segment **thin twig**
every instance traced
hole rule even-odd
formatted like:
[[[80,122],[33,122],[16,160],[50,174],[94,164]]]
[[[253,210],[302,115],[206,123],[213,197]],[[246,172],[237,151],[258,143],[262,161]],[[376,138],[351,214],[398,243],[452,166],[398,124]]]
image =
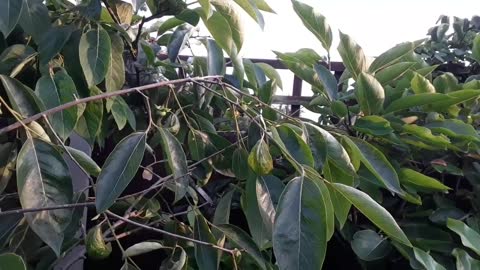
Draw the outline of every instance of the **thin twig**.
[[[170,236],[175,238],[193,242],[194,243],[207,246],[226,252],[230,254],[234,254],[234,250],[229,249],[207,242],[202,241],[184,236],[176,234],[160,229],[156,228],[140,223],[124,218],[107,210],[107,214],[118,219],[125,221],[125,222],[145,229],[151,231]]]
[[[103,99],[105,99],[128,94],[139,91],[145,91],[150,90],[164,86],[170,85],[174,85],[200,80],[204,80],[217,79],[222,76],[207,76],[203,77],[188,78],[168,81],[164,81],[156,83],[121,90],[103,93],[101,94],[75,100],[53,108],[47,110],[34,115],[27,118],[22,121],[18,121],[4,128],[0,129],[0,136],[10,131],[17,129],[42,117],[50,115],[77,105]],[[210,83],[215,83],[214,81],[210,81]]]

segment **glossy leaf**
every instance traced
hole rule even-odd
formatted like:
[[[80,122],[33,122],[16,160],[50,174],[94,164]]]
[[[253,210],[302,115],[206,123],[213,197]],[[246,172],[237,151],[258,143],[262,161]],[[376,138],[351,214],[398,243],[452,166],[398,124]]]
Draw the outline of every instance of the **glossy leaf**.
[[[316,73],[323,84],[325,88],[327,96],[328,96],[330,100],[336,100],[338,96],[337,81],[331,72],[331,71],[324,67],[323,65],[318,64],[314,66],[314,68]]]
[[[375,232],[371,230],[363,230],[355,233],[352,240],[351,245],[353,250],[357,256],[361,259],[365,261],[373,261],[381,259],[388,255],[391,250],[391,246],[388,241],[387,238],[383,238]]]
[[[173,63],[174,61],[175,63],[178,56],[178,55],[185,45],[189,38],[192,32],[192,28],[187,26],[183,27],[179,27],[175,30],[170,38],[169,43],[167,47],[168,55],[169,60]]]
[[[280,196],[283,191],[285,186],[280,179],[276,177],[271,175],[257,177],[255,191],[256,189],[256,196],[260,215],[267,230],[268,235],[272,236],[273,229],[276,213],[276,207],[280,198]]]
[[[459,220],[448,218],[447,221],[447,227],[454,232],[460,236],[463,245],[469,248],[475,252],[479,255],[480,255],[480,234],[471,228],[461,221]]]
[[[296,177],[289,182],[281,196],[277,209],[277,213],[274,226],[273,237],[273,247],[279,269],[318,269],[322,266],[325,256],[328,238],[326,217],[327,213],[326,206],[318,199],[322,197],[322,192],[314,181],[303,177]]]
[[[400,62],[387,67],[375,73],[375,77],[381,85],[385,86],[400,78],[416,64],[413,62]]]
[[[293,53],[282,53],[274,51],[274,52],[283,64],[295,74],[295,75],[319,89],[322,89],[323,85],[316,73],[312,67],[319,62],[321,58],[318,54],[311,50],[307,49],[303,49]]]
[[[355,80],[363,72],[367,70],[366,58],[361,47],[347,35],[340,32],[340,42],[338,47],[338,51],[341,57],[346,68],[350,73]]]
[[[248,158],[249,154],[246,150],[242,148],[239,148],[234,151],[232,158],[232,168],[234,173],[237,178],[238,179],[243,180],[247,179],[249,170]]]
[[[274,85],[280,87],[278,88],[283,89],[283,85],[281,77],[277,70],[275,69],[271,66],[265,63],[255,63],[255,65],[261,69],[270,80],[274,81]]]
[[[22,257],[13,253],[5,253],[0,255],[0,269],[3,270],[25,270],[28,268],[27,267]]]
[[[11,74],[13,70],[26,61],[27,61],[36,55],[36,51],[32,47],[21,44],[15,44],[5,49],[0,55],[0,73],[7,75]]]
[[[111,112],[112,115],[119,130],[122,130],[125,126],[127,122],[128,122],[132,129],[136,129],[136,121],[135,116],[129,106],[121,96],[117,96],[107,100],[106,103],[107,112]]]
[[[19,81],[13,78],[4,75],[0,75],[0,79],[13,109],[20,114],[25,117],[31,116],[43,110],[44,106],[41,101],[29,87],[23,84]]]
[[[185,251],[182,247],[177,246],[172,252],[168,259],[167,261],[167,259],[163,261],[160,267],[160,270],[182,270],[187,262],[187,255]]]
[[[386,157],[382,152],[372,145],[365,141],[355,138],[350,138],[351,142],[347,140],[348,143],[360,157],[362,162],[365,166],[375,177],[379,179],[384,186],[391,191],[400,194],[404,193],[400,185],[397,173]]]
[[[73,31],[73,25],[67,26],[58,26],[50,28],[47,33],[43,34],[38,43],[38,50],[40,57],[40,65],[47,65],[49,61],[57,55],[62,50],[69,39]]]
[[[195,244],[195,256],[198,267],[201,270],[213,270],[218,269],[218,262],[217,264],[218,253],[216,249],[212,247],[204,245]],[[199,214],[195,214],[194,233],[194,238],[201,241],[206,242],[213,244],[216,244],[216,241],[204,217]]]
[[[438,93],[423,93],[421,94],[409,95],[393,101],[389,105],[384,111],[385,114],[403,110],[418,106],[420,106],[434,103],[435,102],[442,102],[447,101],[452,99],[447,95],[442,94]]]
[[[79,165],[88,173],[93,176],[97,177],[100,173],[101,169],[93,159],[84,152],[71,147],[65,147],[69,150],[68,151]]]
[[[126,257],[130,257],[139,255],[151,252],[156,250],[166,248],[161,243],[157,242],[146,241],[144,242],[140,242],[133,245],[129,247],[125,250],[124,255]]]
[[[31,35],[36,42],[39,42],[44,34],[47,33],[51,25],[48,11],[49,11],[45,4],[40,0],[25,0],[23,6],[19,23],[22,28],[27,34]]]
[[[224,55],[222,50],[214,40],[208,38],[207,43],[207,50],[208,54],[207,59],[207,63],[208,75],[224,75],[225,73],[226,66],[225,65],[225,60]]]
[[[219,46],[224,50],[230,55],[234,49],[235,43],[233,37],[233,33],[231,28],[227,19],[218,12],[214,10],[212,14],[208,19],[203,16],[202,18],[207,28]]]
[[[383,231],[391,238],[407,246],[411,246],[410,242],[403,231],[400,228],[391,214],[369,196],[365,193],[352,187],[343,184],[337,183],[332,183],[331,186],[345,197],[349,201],[363,214],[378,227]]]
[[[437,262],[435,261],[431,255],[424,251],[418,248],[414,247],[413,248],[415,257],[425,269],[430,270],[445,270],[445,268]]]
[[[15,27],[19,19],[21,14],[24,1],[12,0],[5,0],[0,2],[0,31],[4,37],[8,37],[11,32]]]
[[[480,36],[478,33],[473,40],[472,55],[473,59],[475,59],[479,64],[480,62]]]
[[[248,157],[248,163],[250,167],[253,171],[259,175],[265,175],[269,173],[273,168],[273,161],[269,151],[268,145],[261,138],[257,143],[252,149]]]
[[[480,136],[472,125],[466,123],[460,120],[454,119],[448,119],[441,121],[434,121],[425,125],[428,128],[435,132],[437,132],[453,138],[458,138],[480,142]]]
[[[232,36],[233,41],[236,48],[237,54],[241,49],[243,45],[244,37],[244,31],[242,21],[237,8],[230,1],[226,0],[210,0],[210,3],[214,6],[218,13],[226,19],[231,30]],[[232,52],[228,54],[232,56]],[[217,38],[214,36],[215,40]]]
[[[242,196],[242,208],[245,215],[248,223],[248,227],[254,241],[261,249],[265,248],[269,241],[272,237],[271,230],[270,233],[266,224],[264,224],[262,217],[261,211],[265,211],[265,209],[260,210],[260,206],[258,202],[257,192],[256,194],[257,176],[251,172],[247,180],[244,194]]]
[[[358,76],[357,83],[357,87],[355,93],[355,95],[362,111],[367,115],[377,114],[383,110],[383,105],[385,98],[385,91],[379,82],[371,75],[366,73],[362,73]]]
[[[358,119],[355,123],[353,127],[357,130],[359,131],[370,135],[381,136],[387,135],[392,133],[394,129],[390,126],[390,122],[384,118],[379,116],[373,115],[369,116],[366,116]]]
[[[399,175],[400,181],[406,184],[423,189],[434,191],[447,191],[451,189],[447,186],[446,186],[437,180],[433,178],[408,168],[403,168],[399,170]]]
[[[60,153],[49,143],[36,139],[28,138],[24,144],[17,157],[17,183],[21,205],[23,209],[36,208],[40,208],[72,203],[73,193],[72,182],[67,165]],[[70,222],[72,214],[72,209],[60,209],[51,211],[41,211],[30,213],[26,213],[25,216],[31,228],[59,257],[64,237],[64,231]]]
[[[173,173],[175,179],[174,183],[175,201],[182,199],[186,194],[189,183],[188,173],[188,169],[186,157],[182,147],[179,141],[168,131],[162,128],[159,128],[160,136],[161,134],[163,150],[168,160],[168,164],[172,173]]]
[[[100,131],[102,122],[103,114],[103,100],[98,100],[96,101],[88,102],[82,115],[78,120],[77,125],[75,129],[76,133],[82,137],[92,146]],[[101,93],[100,89],[93,87],[90,91],[91,95],[95,95]]]
[[[104,80],[110,66],[112,45],[108,34],[102,27],[97,27],[96,29],[92,29],[83,34],[80,40],[79,49],[79,58],[84,75],[89,87],[97,85]]]
[[[109,63],[108,70],[105,76],[105,87],[108,93],[110,92],[122,89],[125,82],[125,66],[123,57],[124,49],[123,41],[121,37],[117,34],[110,35],[111,45],[111,50],[110,59]]]
[[[137,132],[129,135],[119,142],[107,158],[97,179],[96,194],[96,208],[98,213],[102,213],[108,209],[122,193],[133,178],[137,172],[143,157],[146,145],[146,133],[142,132]]]
[[[247,233],[241,229],[233,225],[225,224],[216,226],[220,231],[224,233],[226,237],[236,245],[246,252],[254,259],[258,266],[262,269],[266,269],[265,261],[262,254],[260,250]]]
[[[416,73],[411,81],[411,85],[412,89],[416,94],[427,93],[434,93],[436,92],[435,88],[431,82],[427,79],[420,75]]]
[[[480,261],[477,260],[471,257],[468,253],[461,249],[456,248],[452,251],[452,255],[455,256],[456,260],[456,265],[457,269],[470,270],[479,270],[480,268]]]
[[[247,0],[234,0],[250,17],[256,21],[259,26],[263,29],[264,27],[264,19],[262,13],[260,13],[254,2]]]
[[[274,129],[276,132],[274,138],[276,134],[285,147],[289,152],[293,159],[300,164],[301,164],[313,167],[314,165],[314,161],[312,153],[309,148],[307,144],[300,135],[299,135],[291,128],[285,125],[282,125]]]
[[[37,96],[42,100],[47,110],[48,109],[54,108],[77,99],[78,95],[74,82],[64,69],[62,69],[52,74],[48,74],[41,77],[37,82],[35,91]],[[64,140],[68,138],[76,125],[81,109],[76,106],[70,108],[51,115],[48,118],[55,132]]]
[[[292,0],[294,10],[300,18],[307,29],[314,34],[321,43],[324,49],[328,52],[332,44],[332,32],[330,27],[326,21],[326,18],[315,9],[308,5],[298,1]]]
[[[388,50],[377,57],[371,64],[368,70],[373,73],[377,72],[377,71],[397,63],[404,57],[412,52],[418,44],[411,42],[404,42],[406,43],[401,43]]]

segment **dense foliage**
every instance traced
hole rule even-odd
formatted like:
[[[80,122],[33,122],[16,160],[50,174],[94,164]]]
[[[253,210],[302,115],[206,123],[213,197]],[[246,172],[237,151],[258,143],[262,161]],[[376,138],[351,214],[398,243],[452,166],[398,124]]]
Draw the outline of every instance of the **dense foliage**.
[[[63,0],[0,0],[0,112],[0,269],[48,269],[58,266],[67,267],[85,256],[87,267],[107,262],[108,268],[141,269],[321,269],[330,248],[341,251],[331,260],[346,261],[345,254],[354,254],[362,268],[478,269],[480,252],[478,181],[480,177],[478,119],[480,87],[475,77],[459,82],[447,74],[432,74],[438,66],[415,52],[433,45],[433,40],[401,43],[368,63],[361,47],[341,31],[338,50],[347,69],[338,82],[329,69],[333,34],[324,17],[309,6],[292,0],[293,8],[306,27],[317,37],[326,57],[309,48],[290,53],[276,52],[279,59],[300,78],[312,85],[315,96],[307,108],[322,114],[318,122],[293,118],[270,105],[275,91],[283,85],[273,67],[243,59],[239,55],[244,40],[240,10],[263,26],[263,12],[274,12],[264,0],[201,0],[194,4],[178,0],[136,0],[133,5],[119,0],[89,0],[75,5]],[[464,63],[473,67],[480,58],[480,38],[473,33],[471,49],[465,49]],[[208,56],[182,60],[178,53],[196,41],[204,45]],[[202,21],[214,39],[197,36],[194,29]],[[168,58],[162,61],[157,55],[165,46]],[[147,28],[143,26],[156,19],[159,23]],[[88,183],[79,186],[78,178],[88,179]],[[227,63],[234,67],[231,74],[226,72]],[[152,15],[142,18],[146,7]]]

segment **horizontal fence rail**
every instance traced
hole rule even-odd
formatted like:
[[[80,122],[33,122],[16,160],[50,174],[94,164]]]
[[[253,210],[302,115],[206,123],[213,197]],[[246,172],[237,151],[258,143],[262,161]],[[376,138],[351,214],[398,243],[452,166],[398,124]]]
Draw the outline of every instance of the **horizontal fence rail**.
[[[294,76],[292,88],[292,95],[286,96],[275,95],[272,100],[272,104],[286,105],[290,106],[290,111],[293,116],[298,117],[300,114],[300,110],[301,106],[309,103],[312,99],[312,97],[306,96],[302,96],[302,92],[303,82],[300,78],[295,75]],[[280,60],[276,59],[248,58],[244,58],[256,63],[265,63],[271,66],[275,69],[280,70],[289,70]],[[330,69],[333,73],[334,77],[338,80],[344,71],[345,67],[342,62],[330,62]],[[180,60],[186,61],[193,56],[184,55],[179,56]],[[165,54],[159,55],[159,59],[163,60],[169,57]],[[232,67],[231,63],[230,58],[225,58],[228,67]],[[328,68],[328,64],[324,62],[321,62],[324,66]]]

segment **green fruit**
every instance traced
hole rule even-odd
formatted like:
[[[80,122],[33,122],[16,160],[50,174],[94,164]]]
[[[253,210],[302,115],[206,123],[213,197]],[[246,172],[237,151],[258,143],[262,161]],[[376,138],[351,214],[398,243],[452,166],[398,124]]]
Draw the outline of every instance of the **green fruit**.
[[[87,253],[90,258],[99,260],[107,258],[111,253],[112,251],[111,245],[110,243],[106,244],[103,238],[102,232],[100,226],[97,226],[91,229],[90,229],[87,235],[86,240],[86,245]]]
[[[348,113],[348,109],[346,105],[341,101],[334,101],[331,106],[332,111],[336,116],[341,117],[346,117]]]

